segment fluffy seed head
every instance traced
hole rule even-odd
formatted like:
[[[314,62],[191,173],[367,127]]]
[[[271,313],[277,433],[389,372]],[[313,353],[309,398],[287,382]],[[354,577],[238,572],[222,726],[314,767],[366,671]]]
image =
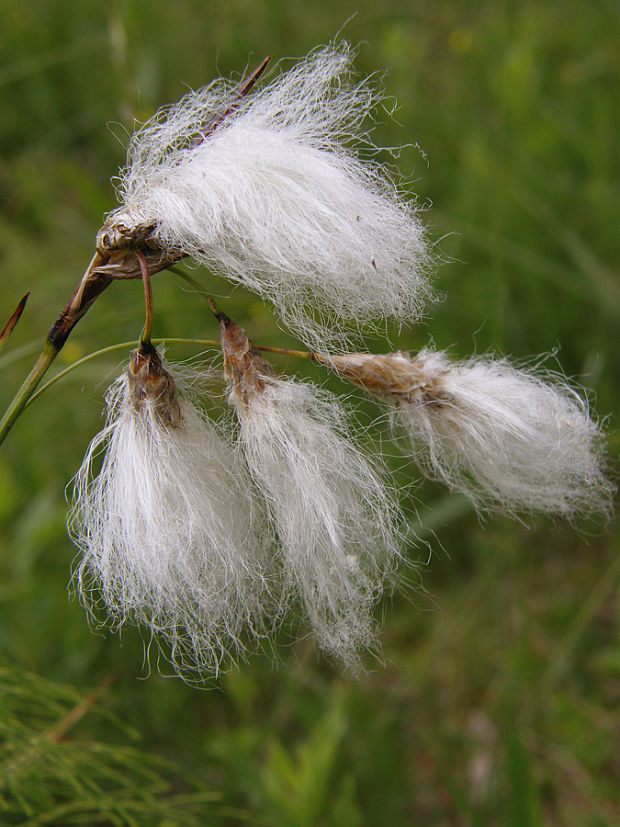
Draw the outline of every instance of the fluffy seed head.
[[[479,357],[452,363],[445,354],[426,349],[413,358],[401,353],[381,355],[359,354],[316,358],[333,367],[341,376],[394,403],[396,415],[409,434],[418,463],[428,475],[469,496],[480,509],[496,503],[511,512],[520,509],[546,511],[568,517],[595,511],[609,512],[612,488],[602,469],[602,431],[589,414],[587,403],[563,378],[539,370],[514,368],[506,359]]]
[[[368,136],[373,111],[382,95],[373,81],[351,82],[352,51],[346,42],[316,50],[229,110],[236,87],[222,78],[155,115],[132,138],[120,185],[123,206],[111,215],[99,234],[108,244],[124,247],[143,237],[165,249],[188,255],[227,278],[241,283],[274,303],[285,321],[312,347],[342,345],[342,323],[375,324],[389,316],[406,322],[418,316],[431,291],[426,276],[428,257],[424,234],[414,205],[404,199],[379,165],[362,157],[377,152]]]
[[[176,382],[155,351],[145,347],[133,353],[128,372],[112,385],[107,395],[108,419],[105,429],[93,439],[75,480],[73,508],[69,520],[70,532],[83,553],[73,576],[81,597],[95,618],[101,601],[116,628],[127,622],[142,625],[166,644],[164,651],[182,675],[216,673],[227,658],[242,654],[249,637],[260,634],[269,589],[265,574],[266,545],[259,511],[255,506],[249,483],[230,445],[186,398],[177,396]],[[106,450],[98,475],[92,470],[101,451]]]
[[[357,448],[348,429],[345,412],[336,397],[309,384],[276,378],[239,327],[228,321],[221,329],[227,374],[231,384],[231,398],[240,416],[239,438],[251,473],[266,502],[280,549],[282,604],[300,602],[321,647],[354,666],[361,647],[373,645],[374,633],[372,610],[398,555],[399,538],[395,505],[375,466]],[[244,373],[239,377],[239,365],[246,365]]]

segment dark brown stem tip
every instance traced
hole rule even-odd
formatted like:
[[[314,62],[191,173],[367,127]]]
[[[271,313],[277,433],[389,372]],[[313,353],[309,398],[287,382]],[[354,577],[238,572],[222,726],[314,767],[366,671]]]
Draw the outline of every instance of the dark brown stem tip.
[[[271,59],[271,56],[266,56],[261,63],[242,84],[239,94],[240,97],[247,95],[254,85],[262,75],[267,67]]]
[[[0,333],[0,348],[4,342],[10,335],[16,326],[22,314],[27,302],[30,292],[29,290],[22,298],[14,311]]]
[[[152,360],[161,365],[161,359],[157,350],[150,340],[140,342],[138,346],[134,351],[131,358],[137,362],[141,359]]]
[[[247,96],[265,70],[271,59],[268,55],[255,70],[243,81],[242,81],[230,103],[223,112],[211,121],[197,140],[192,144],[192,148],[198,146],[207,138],[232,114],[237,110],[240,105],[242,100]]]
[[[218,322],[227,324],[231,324],[232,320],[218,308],[213,298],[205,293],[205,297],[214,316]]]

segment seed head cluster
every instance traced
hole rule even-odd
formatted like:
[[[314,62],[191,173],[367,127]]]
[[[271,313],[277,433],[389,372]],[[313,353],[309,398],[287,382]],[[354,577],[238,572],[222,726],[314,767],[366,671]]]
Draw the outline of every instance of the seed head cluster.
[[[347,352],[348,343],[364,326],[417,319],[432,292],[427,279],[429,254],[417,210],[373,159],[372,116],[382,98],[376,82],[352,78],[352,48],[345,43],[318,49],[249,95],[222,78],[158,113],[133,136],[119,186],[122,205],[110,215],[98,235],[98,251],[191,259],[269,299],[282,320],[313,350],[308,356],[387,405],[397,443],[424,474],[468,495],[478,510],[541,511],[573,519],[581,513],[610,512],[613,488],[605,475],[602,430],[590,413],[585,395],[558,374],[486,355],[458,362],[429,347],[416,354]],[[349,410],[337,396],[307,381],[279,376],[240,326],[212,306],[218,320],[229,417],[216,423],[205,412],[205,385],[165,360],[146,338],[132,354],[128,368],[107,392],[107,424],[91,443],[76,478],[69,529],[81,552],[73,579],[95,621],[104,614],[116,630],[128,622],[145,627],[182,676],[212,676],[262,642],[291,614],[313,633],[320,647],[349,666],[358,667],[363,650],[376,648],[374,610],[380,595],[395,582],[405,553],[399,497],[381,460],[360,447]]]

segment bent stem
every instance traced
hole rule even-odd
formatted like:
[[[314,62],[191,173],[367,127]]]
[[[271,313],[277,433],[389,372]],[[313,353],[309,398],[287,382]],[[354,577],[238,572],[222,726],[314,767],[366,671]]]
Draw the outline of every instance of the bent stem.
[[[139,341],[139,346],[147,346],[151,344],[151,338],[153,314],[152,292],[148,267],[144,256],[139,250],[135,253],[139,263],[144,290],[145,304],[145,323]]]
[[[135,340],[114,344],[93,352],[77,360],[69,365],[53,377],[34,393],[31,396],[26,403],[25,408],[31,404],[42,394],[54,385],[58,381],[71,372],[79,367],[100,356],[119,350],[135,347]],[[167,338],[156,338],[151,340],[151,344],[186,343],[219,347],[221,342],[214,340],[189,338],[169,337]]]
[[[97,273],[97,267],[105,262],[97,252],[93,257],[73,294],[51,327],[40,355],[0,421],[0,445],[3,441],[26,405],[44,375],[60,351],[73,328],[95,300],[112,281],[111,277]]]
[[[83,275],[76,289],[50,329],[42,351],[35,364],[10,404],[0,422],[0,444],[2,443],[48,369],[62,348],[71,332],[77,323],[85,314],[101,293],[116,279],[129,279],[143,277],[144,269],[151,275],[168,268],[172,263],[183,257],[177,254],[168,254],[161,250],[143,252],[139,256],[131,255],[126,251],[115,251],[108,255],[96,252]]]
[[[181,270],[174,266],[170,266],[168,269],[173,273],[183,279],[199,293],[205,298],[216,318],[219,311],[218,310],[215,302],[212,297],[193,276]]]
[[[176,275],[182,278],[206,299],[215,317],[219,319],[222,315],[212,297],[193,276],[173,266],[167,268]],[[267,352],[279,353],[285,355],[289,355],[310,360],[316,360],[316,354],[311,351],[303,351],[269,346],[253,345],[259,350]]]
[[[40,388],[30,395],[26,402],[24,407],[29,407],[37,398],[54,385],[61,379],[81,366],[100,356],[116,351],[134,347],[135,341],[126,341],[99,349],[73,362],[54,376]],[[220,340],[179,337],[168,337],[164,338],[155,338],[151,340],[151,344],[193,344],[221,348]],[[314,360],[317,356],[312,352],[307,352],[267,346],[255,345],[258,350]]]
[[[94,255],[74,293],[50,329],[42,351],[37,360],[8,407],[0,421],[0,445],[3,442],[16,420],[28,404],[72,370],[99,355],[131,346],[132,341],[104,348],[78,360],[59,373],[36,392],[39,383],[60,351],[74,327],[101,293],[117,278],[143,278],[146,305],[145,323],[140,339],[141,344],[151,342],[152,302],[149,275],[167,268],[181,277],[206,298],[216,317],[219,312],[213,299],[192,276],[172,266],[174,259],[168,259],[162,255],[152,260],[140,251],[134,251],[138,267],[131,268],[128,263],[129,256],[114,262],[106,261],[99,252]],[[317,355],[313,352],[257,345],[257,349],[317,361]],[[154,339],[154,342],[191,343],[219,346],[219,341],[181,338]]]

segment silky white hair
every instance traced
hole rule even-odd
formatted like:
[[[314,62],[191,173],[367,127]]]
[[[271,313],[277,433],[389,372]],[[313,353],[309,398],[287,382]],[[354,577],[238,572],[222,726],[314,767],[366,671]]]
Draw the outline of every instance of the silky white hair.
[[[187,399],[179,399],[181,422],[174,427],[164,424],[157,410],[157,400],[145,399],[138,408],[131,401],[126,373],[111,386],[106,397],[108,414],[106,427],[93,439],[75,479],[69,532],[83,553],[74,570],[74,582],[95,623],[98,618],[98,603],[103,602],[115,629],[128,622],[148,628],[158,643],[164,642],[163,651],[181,675],[214,675],[231,659],[243,654],[248,642],[261,636],[270,587],[265,575],[266,534],[262,530],[263,521],[247,479],[230,444]],[[100,472],[93,476],[97,456],[105,450]]]
[[[586,399],[561,376],[538,368],[515,368],[506,359],[481,356],[454,363],[443,353],[425,349],[413,358],[418,391],[409,402],[397,402],[396,413],[412,440],[416,460],[428,475],[469,496],[479,509],[498,504],[512,513],[518,510],[540,510],[570,518],[580,513],[602,512],[608,515],[613,487],[606,477],[603,469],[601,428],[590,416]]]
[[[320,646],[349,666],[358,667],[360,648],[374,646],[373,608],[399,555],[400,539],[396,505],[376,466],[363,454],[352,439],[344,409],[335,396],[309,383],[264,376],[265,388],[247,398],[247,405],[231,394],[240,416],[240,437],[250,472],[267,503],[280,549],[282,604],[300,602]]]
[[[225,277],[238,282],[274,303],[284,321],[311,347],[341,348],[348,341],[341,325],[345,320],[357,327],[376,324],[388,317],[407,322],[419,316],[424,302],[432,295],[427,276],[429,255],[415,204],[401,196],[397,186],[369,156],[377,151],[368,136],[372,112],[383,96],[372,80],[351,83],[352,49],[346,42],[317,49],[246,98],[234,100],[236,85],[222,78],[155,114],[130,140],[126,167],[121,173],[119,191],[123,204],[106,222],[128,228],[154,225],[152,237],[160,247],[186,254]]]

